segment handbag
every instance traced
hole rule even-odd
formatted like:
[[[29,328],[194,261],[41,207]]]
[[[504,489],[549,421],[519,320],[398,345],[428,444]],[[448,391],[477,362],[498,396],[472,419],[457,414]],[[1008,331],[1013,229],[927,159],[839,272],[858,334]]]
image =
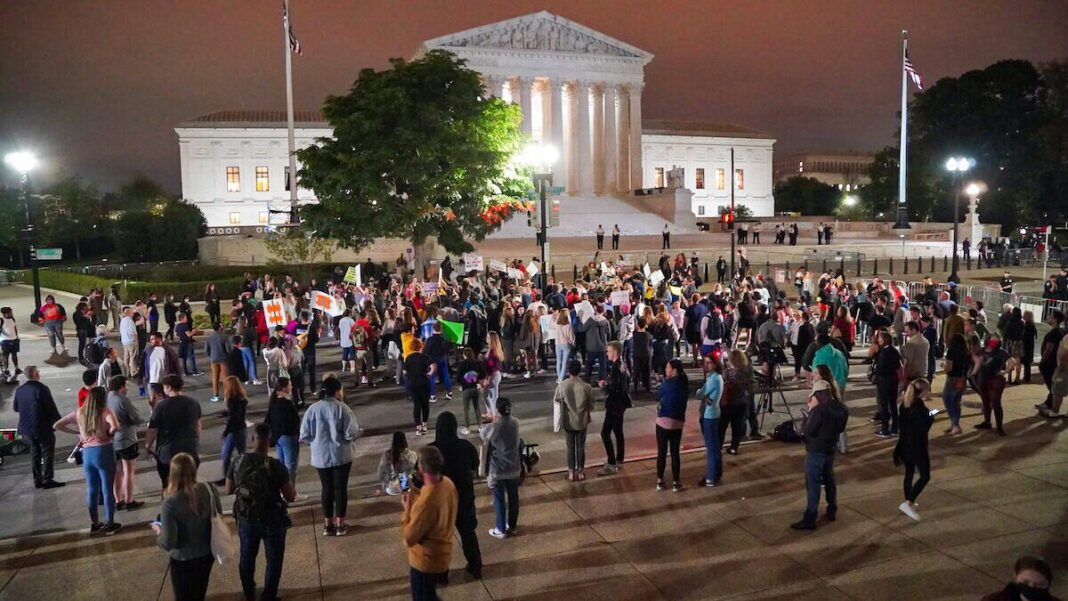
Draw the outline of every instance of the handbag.
[[[563,409],[560,394],[560,388],[559,384],[553,398],[553,433],[559,433],[563,428]]]
[[[483,478],[483,479],[488,477],[488,471],[490,444],[484,441],[480,446],[479,453],[479,460],[478,477]]]
[[[216,508],[219,502],[216,491],[211,485],[205,484],[208,490],[211,509],[211,532],[210,545],[212,554],[220,565],[224,565],[232,561],[236,555],[237,543],[233,533],[220,512]]]

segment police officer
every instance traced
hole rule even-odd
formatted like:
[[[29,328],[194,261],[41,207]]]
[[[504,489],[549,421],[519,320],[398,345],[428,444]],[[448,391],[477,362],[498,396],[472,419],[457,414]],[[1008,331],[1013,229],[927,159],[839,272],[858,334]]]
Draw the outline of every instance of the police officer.
[[[1007,270],[1003,272],[1003,276],[1000,281],[1000,288],[1002,292],[1009,293],[1013,293],[1014,281]]]

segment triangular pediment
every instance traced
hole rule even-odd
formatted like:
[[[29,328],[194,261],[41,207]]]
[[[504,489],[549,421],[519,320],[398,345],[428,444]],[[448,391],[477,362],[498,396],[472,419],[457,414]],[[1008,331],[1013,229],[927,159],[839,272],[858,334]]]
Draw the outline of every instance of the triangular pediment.
[[[424,43],[425,49],[500,49],[610,56],[638,59],[648,62],[652,58],[652,54],[567,19],[545,11],[541,11],[429,40]]]

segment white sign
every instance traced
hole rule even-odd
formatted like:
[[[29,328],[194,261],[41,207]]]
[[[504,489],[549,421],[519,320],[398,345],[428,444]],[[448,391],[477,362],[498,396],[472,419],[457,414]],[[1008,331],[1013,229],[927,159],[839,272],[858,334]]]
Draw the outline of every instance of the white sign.
[[[344,305],[335,297],[320,291],[312,291],[311,296],[311,308],[320,310],[332,317],[340,316],[344,311]]]
[[[584,323],[594,314],[593,306],[587,301],[583,301],[576,304],[575,309],[581,322]]]
[[[489,267],[491,271],[498,272],[507,272],[508,267],[504,262],[496,259],[491,259]]]
[[[518,281],[523,281],[523,273],[518,269],[509,267],[507,270],[507,274],[508,278],[517,280]]]
[[[269,327],[282,326],[286,325],[286,311],[283,303],[283,299],[274,299],[263,302],[263,307],[266,323]]]
[[[540,272],[540,267],[538,263],[533,261],[527,265],[527,275],[530,277],[536,276],[535,275]]]
[[[657,286],[664,280],[664,276],[663,271],[658,269],[654,271],[650,274],[648,279],[651,287]]]
[[[775,269],[775,283],[785,283],[786,279],[786,273],[784,269]]]
[[[607,275],[614,275],[616,270],[602,261],[600,267],[602,274]]]
[[[555,317],[550,314],[539,316],[539,323],[543,333],[543,340],[554,340],[555,338],[556,328]]]
[[[646,278],[649,278],[651,273],[650,267],[648,263],[645,263],[643,267],[643,272]]]
[[[465,271],[469,273],[473,271],[484,271],[484,260],[481,255],[467,254],[463,254],[463,260]]]
[[[623,290],[621,291],[613,291],[610,296],[610,301],[613,306],[617,307],[630,304],[630,292]]]

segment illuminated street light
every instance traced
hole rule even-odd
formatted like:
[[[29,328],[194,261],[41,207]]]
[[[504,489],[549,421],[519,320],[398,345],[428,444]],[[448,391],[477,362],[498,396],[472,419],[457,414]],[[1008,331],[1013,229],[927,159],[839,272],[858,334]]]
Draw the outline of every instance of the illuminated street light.
[[[37,158],[33,153],[24,151],[11,152],[5,155],[5,163],[21,175],[25,175],[36,168],[39,162]]]
[[[20,185],[23,198],[23,204],[25,221],[22,231],[22,237],[30,251],[30,255],[35,305],[35,311],[41,308],[41,299],[39,273],[37,258],[36,239],[36,231],[31,222],[29,206],[30,188],[29,172],[35,169],[39,163],[38,159],[33,153],[25,151],[14,151],[6,154],[4,158],[6,164],[20,174]]]
[[[960,219],[959,210],[960,197],[963,193],[963,175],[975,164],[975,160],[965,157],[950,157],[945,164],[946,169],[950,172],[951,176],[957,180],[957,191],[954,197],[953,228],[952,259],[952,271],[948,278],[949,282],[959,283],[960,279],[958,274],[959,260],[957,252],[958,244],[958,227]]]
[[[534,171],[532,178],[535,187],[539,194],[539,210],[540,222],[538,230],[539,235],[541,267],[540,276],[543,291],[547,291],[548,283],[548,223],[549,219],[547,195],[548,189],[552,184],[552,167],[559,157],[559,151],[552,145],[532,142],[525,147],[517,157],[519,163],[532,167]]]
[[[852,207],[856,205],[859,199],[854,195],[846,195],[843,200],[843,204],[848,207]]]

